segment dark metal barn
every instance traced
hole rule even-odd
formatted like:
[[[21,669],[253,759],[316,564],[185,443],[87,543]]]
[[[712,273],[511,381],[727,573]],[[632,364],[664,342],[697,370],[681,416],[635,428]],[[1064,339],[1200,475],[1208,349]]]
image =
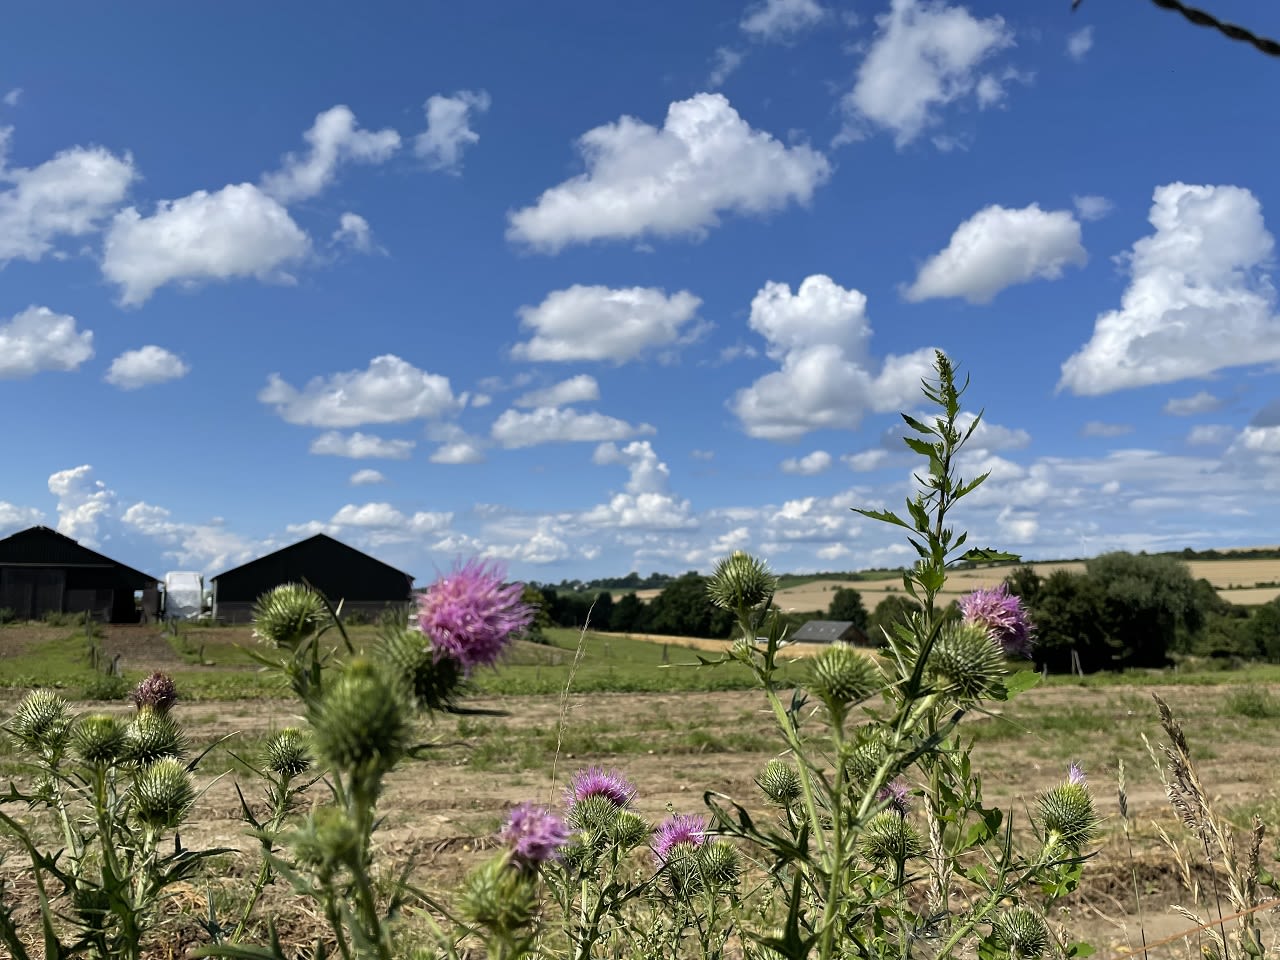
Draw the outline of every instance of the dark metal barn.
[[[155,597],[157,582],[155,578],[109,558],[48,527],[35,526],[0,540],[0,607],[10,609],[18,619],[40,619],[50,613],[87,613],[99,620],[115,623],[137,623],[142,610],[134,595]]]
[[[828,643],[839,641],[848,643],[865,645],[869,642],[864,632],[851,621],[838,621],[810,620],[788,637],[793,642]]]
[[[344,614],[355,612],[375,617],[389,607],[409,605],[414,577],[324,534],[317,535],[213,577],[211,581],[213,594],[213,615],[216,620],[227,622],[246,622],[251,619],[253,606],[261,595],[282,583],[307,581],[335,604],[342,601]]]

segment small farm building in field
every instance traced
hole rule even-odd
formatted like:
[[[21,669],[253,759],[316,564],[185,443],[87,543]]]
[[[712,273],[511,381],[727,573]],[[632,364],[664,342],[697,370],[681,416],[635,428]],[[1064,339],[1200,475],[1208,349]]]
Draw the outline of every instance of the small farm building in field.
[[[246,622],[251,619],[253,607],[260,596],[281,584],[305,581],[324,594],[335,606],[341,601],[344,614],[357,613],[372,617],[379,615],[389,607],[406,606],[410,603],[413,580],[412,576],[326,535],[319,534],[212,577],[212,614],[215,620],[227,622]]]
[[[71,538],[45,526],[35,526],[0,540],[0,608],[11,610],[16,619],[43,619],[47,614],[86,613],[100,621],[115,623],[137,623],[147,610],[153,615],[158,602],[157,579],[87,548]]]
[[[830,643],[840,641],[853,644],[865,645],[869,643],[867,635],[852,622],[842,621],[810,620],[788,637],[791,642],[804,643]]]

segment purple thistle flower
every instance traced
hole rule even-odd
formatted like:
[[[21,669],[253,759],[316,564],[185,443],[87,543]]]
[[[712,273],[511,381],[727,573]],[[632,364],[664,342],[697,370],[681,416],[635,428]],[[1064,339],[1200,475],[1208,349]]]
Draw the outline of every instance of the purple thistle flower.
[[[1030,656],[1033,643],[1034,626],[1019,597],[1009,593],[1007,583],[991,589],[980,588],[960,599],[959,604],[965,622],[985,627],[993,639],[1000,644],[1006,655]]]
[[[1084,771],[1078,762],[1074,761],[1069,765],[1068,776],[1068,783],[1082,787],[1087,786],[1087,780]]]
[[[909,785],[903,777],[898,777],[878,791],[876,798],[878,802],[887,802],[888,808],[905,817],[909,807]]]
[[[508,821],[499,834],[499,838],[510,847],[513,859],[523,866],[534,866],[559,857],[559,848],[565,844],[570,836],[570,832],[561,818],[542,807],[526,802],[512,808]]]
[[[476,666],[493,666],[505,649],[513,634],[525,628],[533,620],[534,610],[521,601],[523,583],[504,584],[502,566],[473,559],[440,578],[418,597],[417,626],[429,639],[436,656],[447,656],[459,662],[468,674]]]
[[[597,766],[577,772],[566,791],[565,798],[567,805],[571,807],[593,796],[602,796],[615,806],[620,808],[628,805],[636,794],[636,786],[616,770],[606,771]]]
[[[655,863],[660,867],[666,863],[674,847],[679,844],[688,844],[695,847],[700,846],[705,842],[707,823],[705,818],[700,816],[676,814],[663,821],[657,828],[653,836],[652,849]]]
[[[172,679],[163,672],[155,671],[148,677],[138,683],[130,696],[138,710],[146,707],[162,714],[167,713],[177,700],[176,688]]]

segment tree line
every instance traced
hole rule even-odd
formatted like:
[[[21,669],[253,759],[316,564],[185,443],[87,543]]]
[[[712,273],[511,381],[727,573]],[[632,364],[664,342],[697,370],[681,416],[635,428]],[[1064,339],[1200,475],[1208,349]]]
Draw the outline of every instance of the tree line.
[[[1280,664],[1280,598],[1254,608],[1233,604],[1221,597],[1207,579],[1194,579],[1185,563],[1175,555],[1113,552],[1086,561],[1083,573],[1059,570],[1043,577],[1027,564],[1013,569],[1005,580],[1011,592],[1021,598],[1037,627],[1035,661],[1052,672],[1070,672],[1076,662],[1084,672],[1163,667],[1190,656],[1235,661],[1261,660]],[[527,586],[525,599],[539,609],[531,639],[547,626],[580,627],[589,620],[593,630],[716,638],[728,637],[731,627],[730,615],[706,602],[706,578],[692,570],[671,580],[657,596],[645,603],[632,590],[615,601],[612,592],[563,592],[551,586]],[[851,621],[874,643],[918,606],[906,595],[890,594],[869,611],[857,589],[842,586],[834,591],[828,609],[785,614],[792,631],[812,619]]]

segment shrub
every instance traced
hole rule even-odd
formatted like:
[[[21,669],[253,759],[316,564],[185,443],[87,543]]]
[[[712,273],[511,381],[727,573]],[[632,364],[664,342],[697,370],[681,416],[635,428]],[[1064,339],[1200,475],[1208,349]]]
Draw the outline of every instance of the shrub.
[[[16,618],[16,613],[12,608],[0,607],[0,624],[6,624],[14,622]]]

